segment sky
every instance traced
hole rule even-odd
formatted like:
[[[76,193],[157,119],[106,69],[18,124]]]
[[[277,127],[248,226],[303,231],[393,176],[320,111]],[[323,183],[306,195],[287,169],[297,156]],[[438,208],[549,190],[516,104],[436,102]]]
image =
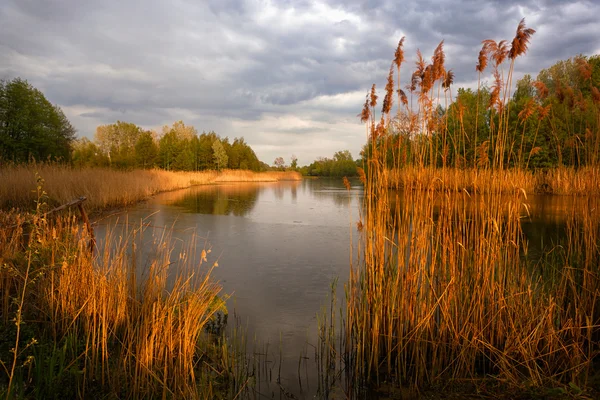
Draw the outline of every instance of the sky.
[[[579,54],[600,54],[600,1],[527,0],[419,0],[241,0],[136,0],[1,0],[0,5],[0,80],[21,77],[43,92],[51,102],[60,106],[81,137],[93,138],[96,126],[122,120],[153,130],[180,120],[202,132],[213,130],[223,137],[244,137],[262,161],[271,164],[279,155],[289,163],[293,153],[301,166],[310,163],[318,157],[332,157],[337,150],[350,150],[356,159],[367,137],[358,116],[370,85],[376,83],[381,95],[397,42],[406,35],[403,86],[408,82],[418,48],[428,60],[439,42],[445,40],[446,67],[455,73],[454,87],[476,87],[477,75],[475,68],[482,39],[512,40],[519,21],[524,17],[527,26],[536,30],[527,54],[515,62],[516,79],[528,73],[535,77],[540,69]],[[487,73],[483,80],[492,81]]]

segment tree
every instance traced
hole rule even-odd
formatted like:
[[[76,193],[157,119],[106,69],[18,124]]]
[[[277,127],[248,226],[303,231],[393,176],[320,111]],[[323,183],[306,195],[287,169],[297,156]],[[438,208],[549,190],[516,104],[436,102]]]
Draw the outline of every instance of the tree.
[[[174,161],[173,165],[173,169],[178,170],[182,170],[189,171],[194,169],[195,165],[194,155],[194,151],[192,147],[193,143],[191,139],[184,139],[178,141],[177,148],[177,154]]]
[[[228,161],[228,157],[224,147],[220,140],[216,139],[212,145],[214,162],[218,171],[227,166]]]
[[[105,167],[109,165],[108,158],[102,153],[98,147],[87,138],[76,139],[73,143],[73,152],[71,158],[72,164],[76,167],[82,168],[85,167]]]
[[[297,166],[297,157],[294,155],[292,155],[291,158],[291,162],[290,167],[294,170],[296,170]]]
[[[177,154],[178,146],[179,142],[175,131],[169,131],[168,133],[164,134],[161,138],[159,142],[159,159],[161,167],[166,170],[171,170]]]
[[[282,169],[284,166],[285,162],[283,158],[284,157],[278,157],[274,160],[274,164],[277,168]]]
[[[98,126],[95,135],[95,141],[103,153],[107,155],[112,165],[118,168],[132,168],[136,163],[135,150],[135,146],[143,132],[142,128],[133,123],[121,121],[117,121],[116,123]]]
[[[212,131],[208,133],[202,133],[199,137],[196,143],[196,147],[195,151],[196,157],[196,163],[199,170],[211,169],[214,165],[214,160],[213,153],[214,155],[213,146],[214,142],[219,139],[216,133]]]
[[[152,168],[156,161],[158,154],[158,147],[155,142],[151,131],[144,131],[140,136],[137,141],[135,145],[135,154],[137,166],[141,168]]]
[[[55,159],[69,160],[71,155],[71,146],[75,138],[75,130],[59,107],[51,104],[40,91],[31,86],[26,80],[16,78],[10,81],[0,80],[0,159],[9,160],[16,162],[26,162],[32,157],[39,160],[50,158]]]

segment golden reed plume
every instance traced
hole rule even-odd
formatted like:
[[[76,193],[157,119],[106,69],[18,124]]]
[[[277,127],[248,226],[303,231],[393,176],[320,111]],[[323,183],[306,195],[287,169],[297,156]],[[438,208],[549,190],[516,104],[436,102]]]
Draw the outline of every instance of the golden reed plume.
[[[383,101],[382,108],[382,114],[389,114],[392,108],[393,102],[394,84],[394,80],[393,76],[394,72],[394,62],[390,67],[387,81],[385,89],[386,93]]]
[[[532,35],[536,32],[534,29],[525,27],[525,17],[520,22],[517,28],[515,37],[514,37],[511,48],[508,54],[509,59],[514,59],[519,56],[525,54],[528,48],[529,41]]]
[[[398,69],[400,67],[404,60],[404,53],[403,46],[405,38],[404,35],[400,40],[396,49],[394,59],[394,63]]]

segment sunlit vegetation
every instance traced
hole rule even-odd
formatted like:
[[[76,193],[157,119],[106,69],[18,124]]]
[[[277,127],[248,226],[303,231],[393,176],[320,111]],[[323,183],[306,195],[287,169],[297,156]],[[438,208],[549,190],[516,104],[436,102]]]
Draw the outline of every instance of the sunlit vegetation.
[[[263,167],[251,147],[241,138],[235,138],[232,144],[228,138],[222,138],[214,132],[203,132],[200,136],[195,128],[179,121],[170,126],[164,126],[160,133],[145,130],[132,123],[117,121],[116,123],[97,127],[94,141],[84,138],[74,141],[72,161],[74,166],[81,167],[103,166],[119,169],[148,168],[161,168],[166,170],[189,171],[232,169],[245,169],[255,171],[262,171]]]
[[[0,80],[0,161],[21,162],[26,162],[33,158],[39,160],[66,160],[70,158],[71,145],[75,137],[75,130],[69,122],[60,108],[50,103],[40,91],[32,87],[28,82],[18,78],[10,81]]]
[[[400,83],[404,38],[400,41],[390,70],[380,115],[376,113],[378,98],[375,87],[368,93],[361,119],[367,124],[366,169],[358,171],[365,186],[363,211],[357,228],[361,231],[360,266],[353,268],[346,289],[346,302],[340,335],[331,335],[332,321],[321,322],[320,335],[325,347],[322,375],[337,377],[331,370],[336,358],[341,362],[347,397],[413,395],[432,388],[475,392],[485,397],[501,391],[513,396],[596,396],[598,392],[598,359],[600,352],[600,227],[599,198],[588,195],[581,212],[568,211],[565,241],[545,243],[541,255],[531,256],[520,225],[528,213],[527,195],[548,185],[561,194],[597,195],[599,119],[597,89],[598,58],[580,57],[541,73],[535,84],[526,78],[518,83],[516,93],[511,93],[514,64],[525,54],[534,31],[521,22],[512,41],[485,41],[476,67],[481,76],[490,60],[494,80],[491,88],[451,96],[453,74],[446,67],[442,41],[428,63],[419,51],[415,70],[411,72],[406,93]],[[529,169],[541,167],[557,168],[533,173]],[[334,382],[328,379],[324,394]],[[472,192],[483,192],[486,196],[473,196]],[[398,109],[393,111],[396,94]]]
[[[50,218],[45,215],[45,194],[40,180],[37,208],[33,213],[0,213],[0,327],[2,334],[0,344],[0,393],[7,398],[232,398],[244,383],[245,353],[238,348],[227,344],[217,327],[226,311],[219,286],[213,283],[210,273],[216,262],[209,249],[192,240],[174,254],[171,236],[162,231],[150,239],[143,235],[144,226],[131,227],[125,236],[108,231],[104,238],[96,238],[99,244],[96,251],[90,249],[91,238],[71,214]],[[150,258],[144,260],[141,250],[150,247],[154,249]]]
[[[302,167],[301,171],[306,175],[315,176],[333,177],[356,176],[358,163],[353,159],[351,153],[347,150],[339,151],[334,154],[333,158],[320,158],[316,160],[308,166]]]
[[[92,212],[131,205],[159,192],[185,188],[193,185],[214,184],[225,182],[273,182],[283,180],[300,180],[302,175],[293,171],[281,172],[277,171],[255,172],[242,170],[204,171],[199,172],[167,171],[159,169],[145,170],[123,171],[106,168],[75,168],[62,164],[31,163],[6,166],[0,169],[0,204],[0,209],[18,208],[28,211],[34,203],[36,194],[31,190],[36,184],[37,175],[45,181],[45,189],[47,193],[47,203],[54,207],[83,196],[87,197],[86,208]]]

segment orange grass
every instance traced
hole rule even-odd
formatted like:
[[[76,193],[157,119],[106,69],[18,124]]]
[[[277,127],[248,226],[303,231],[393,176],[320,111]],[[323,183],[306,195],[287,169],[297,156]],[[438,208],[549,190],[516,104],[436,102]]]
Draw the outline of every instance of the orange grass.
[[[361,178],[365,184],[362,214],[358,226],[361,231],[358,267],[352,268],[346,290],[346,305],[340,342],[341,358],[345,363],[347,397],[365,397],[365,387],[382,391],[381,383],[398,388],[424,388],[461,382],[475,383],[492,380],[494,384],[523,389],[556,387],[587,389],[594,362],[600,354],[600,197],[588,196],[583,203],[583,213],[568,213],[566,226],[567,238],[546,245],[538,259],[529,256],[527,239],[521,229],[523,210],[528,208],[527,194],[542,189],[561,194],[598,194],[598,171],[594,169],[559,169],[537,174],[520,170],[503,170],[503,157],[508,141],[506,120],[508,113],[506,105],[515,58],[524,53],[533,32],[521,20],[510,49],[507,42],[484,41],[484,55],[494,57],[495,69],[508,56],[511,62],[506,84],[500,79],[493,91],[493,106],[499,115],[498,125],[493,134],[493,169],[473,170],[434,168],[435,151],[433,131],[438,122],[434,113],[435,97],[448,81],[441,43],[436,50],[431,64],[427,65],[420,52],[410,88],[411,95],[418,94],[419,109],[416,113],[406,107],[411,120],[419,121],[421,137],[416,144],[416,167],[405,168],[401,159],[388,160],[394,142],[390,102],[395,84],[390,72],[380,119],[374,114],[377,98],[373,90],[360,116],[366,123],[371,152]],[[328,344],[331,340],[325,326],[320,338]],[[472,192],[487,193],[483,196],[471,196]]]
[[[174,172],[155,169],[151,170],[120,171],[100,168],[78,169],[58,164],[30,164],[26,165],[7,166],[0,169],[0,209],[15,207],[30,209],[34,207],[35,194],[32,190],[36,185],[37,179],[36,174],[44,180],[44,188],[47,193],[49,203],[55,206],[65,203],[81,196],[87,197],[86,208],[93,211],[115,207],[127,206],[160,192],[185,188],[193,185],[210,184],[222,182],[254,182],[302,179],[298,172],[266,172],[262,173],[234,170],[194,172]]]
[[[529,194],[550,194],[572,196],[600,196],[600,170],[594,167],[574,168],[561,167],[549,169],[544,171],[534,171],[522,169],[507,169],[499,170],[471,168],[467,169],[447,168],[421,168],[413,166],[404,167],[390,170],[390,187],[395,187],[412,190],[418,187],[436,190],[465,191],[472,193],[490,193],[494,191],[501,193],[511,193],[522,190]]]
[[[80,399],[107,395],[129,398],[213,398],[217,395],[219,383],[232,390],[238,389],[228,378],[234,367],[232,354],[213,345],[203,329],[214,313],[222,308],[222,300],[217,297],[221,288],[209,278],[213,265],[208,249],[202,250],[194,240],[184,246],[179,254],[172,254],[172,242],[169,233],[143,237],[143,226],[131,227],[125,237],[108,231],[98,254],[90,254],[87,235],[71,216],[48,221],[40,214],[28,215],[0,212],[0,293],[4,326],[15,326],[10,320],[15,314],[20,317],[17,323],[16,344],[25,339],[20,325],[28,326],[29,338],[37,338],[16,349],[8,391],[21,394],[28,387],[34,387],[42,397],[61,392],[61,383],[52,381],[48,388],[42,383],[56,372],[71,377],[66,383],[71,397],[75,392]],[[67,360],[65,370],[53,371],[43,367],[48,361],[47,346],[38,345],[50,341]],[[141,266],[141,248],[155,248],[155,254]],[[222,363],[228,364],[231,369],[223,370]],[[32,220],[31,224],[25,225],[24,220]],[[12,366],[5,359],[3,366]],[[12,300],[24,298],[21,303]]]

